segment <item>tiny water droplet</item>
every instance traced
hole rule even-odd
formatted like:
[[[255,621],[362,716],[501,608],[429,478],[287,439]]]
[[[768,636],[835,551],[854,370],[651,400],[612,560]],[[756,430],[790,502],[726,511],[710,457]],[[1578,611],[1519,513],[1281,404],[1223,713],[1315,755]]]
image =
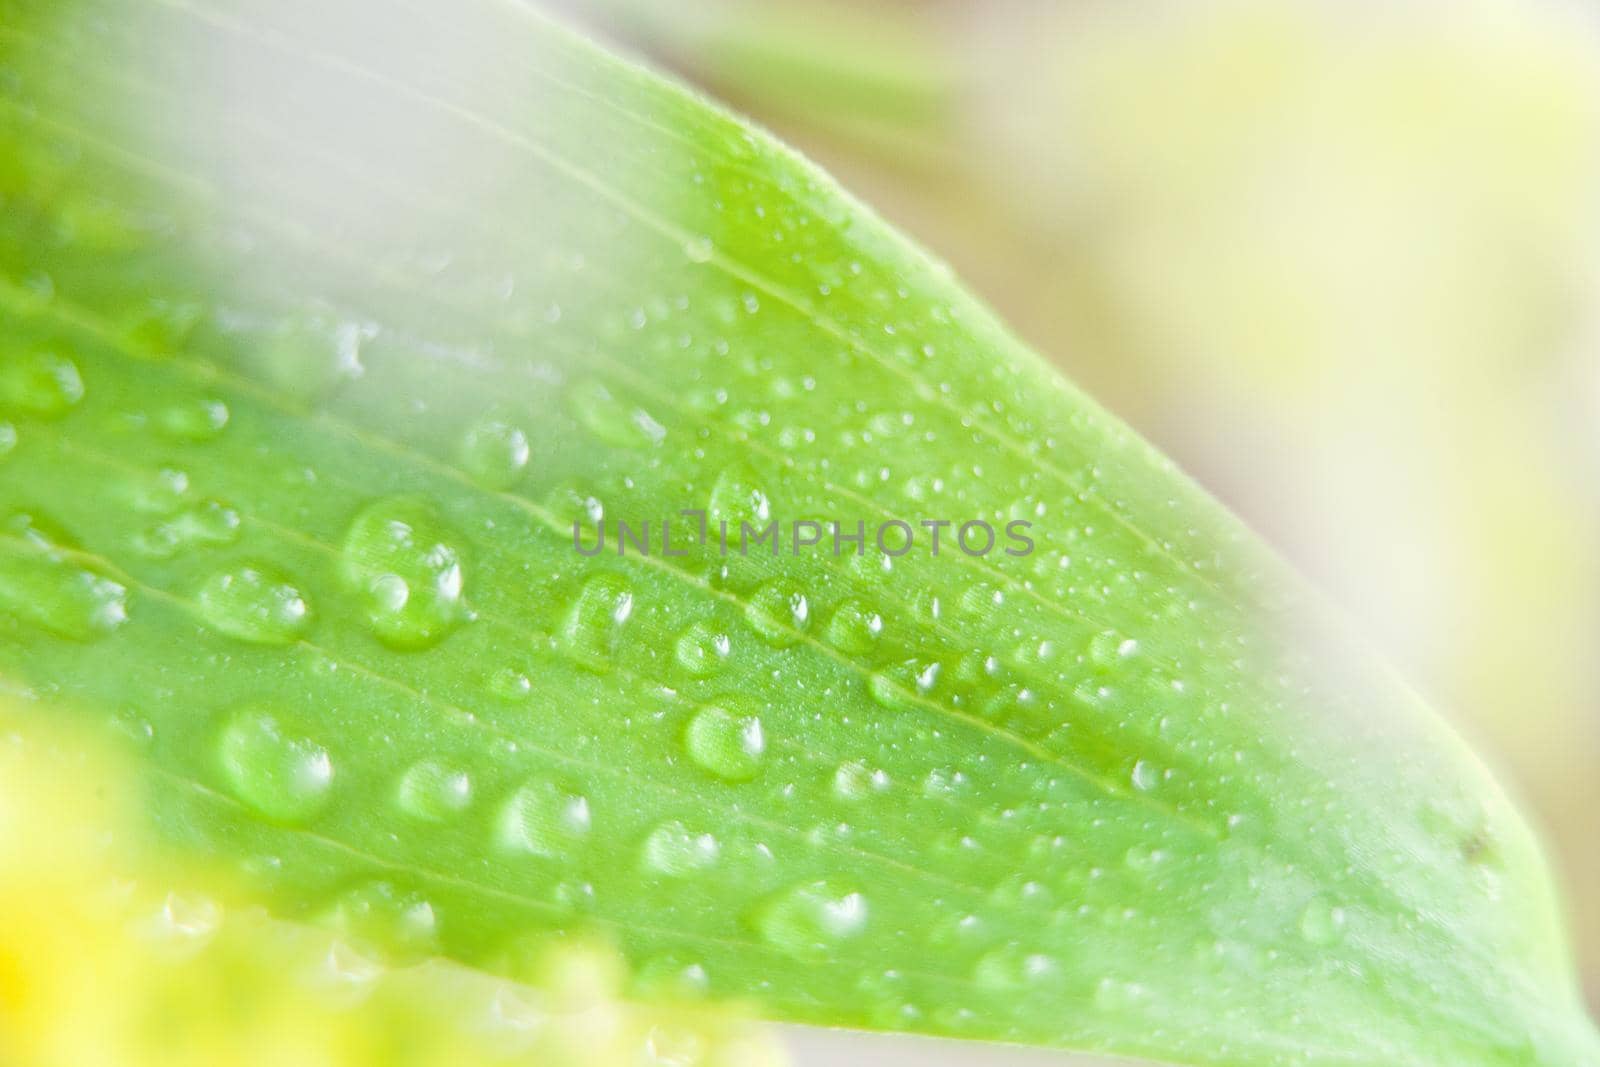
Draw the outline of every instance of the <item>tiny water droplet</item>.
[[[1167,858],[1166,852],[1162,849],[1141,844],[1130,847],[1125,853],[1124,860],[1129,869],[1139,872],[1148,872],[1160,866]]]
[[[840,765],[833,778],[833,788],[835,793],[843,798],[853,800],[862,798],[873,794],[886,792],[890,786],[889,775],[881,769],[873,770],[861,761],[850,761]]]
[[[755,912],[753,920],[756,930],[765,941],[781,952],[801,960],[821,958],[836,950],[840,944],[862,934],[868,923],[868,902],[862,893],[844,888],[828,881],[815,881],[792,887],[766,902]]]
[[[624,578],[616,574],[602,573],[590,577],[585,583],[566,615],[557,635],[558,642],[564,651],[581,665],[595,672],[604,672],[610,669],[614,653],[623,628],[631,616],[635,607],[633,590]]]
[[[327,751],[268,710],[256,708],[234,714],[222,731],[219,748],[222,771],[234,795],[244,804],[269,820],[287,824],[304,823],[323,811],[331,797],[335,769]]]
[[[709,977],[703,964],[696,960],[671,952],[654,955],[644,960],[635,970],[632,984],[637,993],[662,998],[691,998],[703,996],[709,989]]]
[[[458,537],[447,527],[428,503],[416,498],[389,498],[372,503],[355,516],[342,546],[341,574],[354,593],[373,634],[383,643],[401,650],[417,650],[436,644],[470,617],[465,600],[464,552]]]
[[[429,759],[413,764],[401,777],[397,792],[397,804],[405,814],[426,822],[443,823],[464,813],[472,803],[473,793],[471,779],[464,769],[444,761]]]
[[[224,401],[213,398],[195,398],[173,404],[163,409],[156,418],[156,425],[162,435],[174,441],[198,443],[215,439],[228,424],[230,413]]]
[[[504,667],[495,671],[489,678],[487,684],[489,692],[503,703],[518,704],[528,699],[532,695],[533,685],[531,678],[524,672],[512,667]]]
[[[1097,984],[1094,996],[1095,1007],[1100,1011],[1109,1013],[1126,1012],[1140,1005],[1145,997],[1145,988],[1139,984],[1106,977]]]
[[[1109,666],[1137,654],[1139,646],[1137,641],[1114,631],[1106,630],[1096,634],[1089,642],[1088,654],[1091,661],[1100,666]]]
[[[1147,792],[1155,789],[1160,784],[1162,777],[1161,771],[1150,761],[1141,759],[1134,764],[1130,775],[1133,786],[1141,792]]]
[[[205,581],[196,596],[201,615],[212,627],[229,636],[252,643],[268,645],[288,644],[299,638],[308,630],[312,620],[311,608],[304,595],[286,576],[268,563],[248,563],[218,572]]]
[[[923,795],[935,798],[955,797],[965,791],[971,782],[966,774],[958,769],[950,767],[938,767],[929,771],[923,782]]]
[[[697,235],[689,238],[684,242],[684,252],[687,258],[696,263],[704,263],[709,261],[714,253],[714,245],[710,238],[702,235]]]
[[[715,864],[719,856],[720,846],[715,837],[708,833],[693,833],[681,821],[673,820],[658,825],[647,837],[642,848],[641,861],[647,869],[671,877],[680,877],[701,871]]]
[[[479,484],[491,489],[504,490],[514,486],[527,466],[531,455],[530,440],[521,428],[503,419],[488,417],[473,425],[464,436],[459,450],[461,466]]]
[[[759,718],[753,715],[738,715],[719,707],[708,707],[700,709],[689,722],[685,735],[686,749],[693,762],[714,776],[730,781],[744,781],[752,779],[759,773],[765,748],[763,728]]]
[[[973,970],[973,978],[976,984],[986,989],[1008,993],[1047,983],[1060,977],[1059,964],[1049,955],[1012,943],[993,950],[980,957]]]

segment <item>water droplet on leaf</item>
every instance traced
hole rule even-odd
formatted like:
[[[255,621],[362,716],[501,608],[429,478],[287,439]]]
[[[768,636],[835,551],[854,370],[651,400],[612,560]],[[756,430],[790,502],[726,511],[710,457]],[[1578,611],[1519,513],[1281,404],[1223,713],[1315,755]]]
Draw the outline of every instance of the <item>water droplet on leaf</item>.
[[[763,904],[754,915],[754,926],[765,941],[786,954],[799,959],[820,958],[837,949],[841,943],[858,936],[865,930],[868,920],[868,904],[864,895],[826,881],[816,881],[793,887]]]
[[[248,807],[270,820],[291,825],[306,822],[324,810],[331,796],[334,770],[328,751],[268,710],[248,709],[234,715],[225,726],[220,739],[219,751],[223,773],[234,795]]]
[[[373,503],[359,513],[345,536],[341,563],[342,577],[355,594],[365,619],[381,642],[403,651],[425,648],[437,643],[469,617],[464,597],[464,554],[459,540],[427,503],[415,498],[391,498]]]
[[[175,441],[197,443],[211,440],[218,436],[227,425],[230,417],[229,409],[223,401],[212,398],[198,398],[173,404],[162,410],[156,420],[157,427],[164,436]]]
[[[708,833],[693,833],[681,821],[673,820],[661,824],[652,831],[644,842],[641,859],[645,867],[660,874],[675,877],[696,873],[715,864],[719,856],[720,847],[715,837]]]
[[[252,643],[270,645],[288,644],[303,635],[309,628],[312,618],[310,606],[304,595],[286,576],[268,564],[252,563],[217,572],[202,585],[196,597],[200,613],[212,627],[232,637]]]
[[[808,599],[797,583],[787,579],[775,579],[759,587],[750,597],[745,614],[748,623],[766,643],[776,648],[790,647],[800,640],[810,621],[810,608]]]
[[[694,624],[681,635],[675,644],[674,653],[678,663],[690,674],[698,678],[707,678],[719,673],[731,652],[731,641],[728,635],[717,630],[708,624],[702,622]]]
[[[630,585],[620,576],[603,572],[587,580],[566,615],[557,636],[562,649],[582,666],[597,672],[609,671],[619,637],[634,609],[634,596]]]
[[[514,485],[527,467],[531,454],[530,441],[522,429],[504,420],[490,417],[476,423],[464,436],[460,449],[460,462],[468,474],[481,485],[496,490],[505,490]]]
[[[54,351],[41,349],[19,354],[7,355],[0,363],[0,410],[8,410],[27,416],[53,418],[64,414],[81,401],[85,392],[84,383],[76,363],[67,356]]]
[[[706,707],[696,713],[686,728],[685,743],[689,756],[701,768],[720,778],[731,781],[744,781],[754,778],[759,772],[765,748],[765,741],[761,722],[755,715],[737,715],[720,707]]]
[[[500,813],[498,828],[498,838],[502,846],[511,851],[549,858],[559,858],[568,854],[588,833],[591,827],[591,814],[587,797],[551,782],[542,781],[525,784],[508,799]]]
[[[1307,905],[1299,919],[1299,930],[1303,938],[1312,945],[1327,946],[1336,943],[1343,937],[1346,920],[1345,909],[1323,898],[1317,898]]]
[[[19,513],[0,524],[0,613],[7,613],[56,636],[86,642],[114,631],[128,618],[126,587],[80,562],[63,542],[64,535],[54,533],[33,516]]]
[[[426,822],[443,823],[465,812],[472,802],[472,783],[467,771],[449,763],[430,759],[413,764],[402,776],[398,786],[397,801],[401,810],[409,816]]]

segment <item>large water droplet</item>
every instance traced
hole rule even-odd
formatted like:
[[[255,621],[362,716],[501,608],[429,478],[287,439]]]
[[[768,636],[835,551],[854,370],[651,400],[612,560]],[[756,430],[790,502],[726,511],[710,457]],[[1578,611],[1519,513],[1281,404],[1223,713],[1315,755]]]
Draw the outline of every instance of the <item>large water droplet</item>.
[[[405,650],[426,648],[440,641],[470,616],[464,598],[465,576],[464,553],[459,539],[426,502],[415,498],[388,498],[369,505],[356,516],[345,537],[341,565],[343,579],[355,593],[363,615],[377,637],[388,646]]]
[[[426,822],[443,823],[465,812],[472,802],[472,785],[470,777],[464,769],[444,761],[430,759],[417,762],[405,772],[398,785],[397,800],[400,809],[409,816]]]
[[[841,651],[851,655],[862,655],[871,650],[876,644],[883,628],[882,616],[854,600],[847,600],[835,610],[826,627],[825,636],[829,643]]]
[[[729,541],[733,543],[742,523],[765,526],[771,516],[771,505],[755,471],[747,463],[737,462],[722,470],[713,485],[709,501],[708,518],[713,529],[726,522]]]
[[[590,831],[592,818],[587,797],[547,780],[525,784],[508,799],[501,811],[498,826],[498,840],[503,847],[511,851],[550,858],[559,858],[569,853]]]
[[[910,660],[873,673],[868,679],[868,690],[874,701],[891,710],[908,710],[915,707],[933,691],[943,670],[943,664],[938,661]]]
[[[789,579],[778,578],[766,583],[750,595],[745,614],[747,622],[766,643],[776,648],[790,647],[801,639],[810,622],[810,606],[807,596],[797,583]]]
[[[586,581],[567,613],[557,636],[562,649],[581,665],[597,672],[609,670],[614,652],[623,627],[631,616],[634,608],[634,596],[630,585],[619,575],[603,573],[592,576]]]
[[[790,888],[762,905],[754,914],[754,926],[764,940],[778,950],[798,959],[820,959],[837,950],[840,943],[858,936],[865,930],[868,920],[868,904],[864,895],[827,881],[815,881]]]
[[[328,751],[269,710],[254,708],[236,713],[223,728],[219,749],[223,774],[236,798],[267,819],[288,824],[304,823],[321,812],[331,798],[334,770]]]
[[[660,874],[676,877],[692,874],[712,866],[719,857],[720,847],[715,837],[708,833],[693,833],[681,821],[673,820],[658,825],[647,837],[642,847],[641,860],[645,867]]]
[[[0,363],[0,409],[42,418],[52,418],[62,415],[80,402],[84,395],[84,384],[77,365],[67,356],[54,351],[40,349],[6,356]]]
[[[708,678],[720,672],[731,652],[731,638],[704,621],[691,625],[677,640],[674,651],[676,660],[688,673],[698,678]]]
[[[765,748],[763,729],[759,718],[753,715],[737,715],[720,707],[707,707],[698,711],[690,721],[686,730],[685,743],[690,758],[701,768],[718,777],[731,781],[744,781],[754,778],[759,772]]]
[[[281,645],[295,641],[309,629],[312,619],[311,608],[304,595],[286,576],[267,563],[248,563],[216,573],[201,586],[196,598],[201,615],[214,628],[234,638],[256,644]]]
[[[11,423],[0,420],[0,458],[4,458],[15,449],[18,441],[17,431]]]
[[[642,408],[629,404],[618,397],[603,383],[596,379],[586,378],[573,383],[566,394],[567,405],[576,420],[603,442],[620,447],[635,447],[660,444],[666,435],[666,429]]]
[[[530,440],[522,429],[504,419],[489,417],[474,424],[464,436],[460,448],[460,462],[469,475],[481,485],[491,489],[504,490],[514,485],[527,467],[531,454]]]
[[[128,619],[126,587],[83,564],[67,546],[65,535],[54,531],[32,515],[18,513],[0,524],[0,610],[57,636],[86,642],[111,632]]]

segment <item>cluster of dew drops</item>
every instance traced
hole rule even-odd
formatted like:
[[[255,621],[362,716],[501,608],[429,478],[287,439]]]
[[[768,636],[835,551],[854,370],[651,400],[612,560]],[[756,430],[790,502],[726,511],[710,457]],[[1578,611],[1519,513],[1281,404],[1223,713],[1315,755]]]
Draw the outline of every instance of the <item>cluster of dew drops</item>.
[[[413,498],[371,500],[356,513],[339,548],[342,574],[373,636],[391,649],[427,650],[472,620],[467,546],[459,534]],[[290,727],[271,708],[251,707],[233,713],[218,736],[218,766],[238,801],[281,825],[304,824],[324,812],[333,799],[336,763],[326,748]],[[129,618],[129,589],[64,547],[71,541],[37,516],[10,516],[4,534],[29,544],[48,580],[36,589],[32,620],[48,631],[80,641],[110,634]],[[215,631],[251,645],[286,646],[307,640],[318,618],[313,599],[296,579],[271,563],[234,563],[209,575],[193,593],[193,609]],[[196,494],[182,470],[164,469],[137,479],[127,503],[146,522],[133,547],[150,558],[167,559],[192,550],[224,548],[238,541],[244,520],[231,506]],[[756,912],[755,929],[773,947],[802,959],[864,933],[872,910],[858,887],[809,880],[772,897]],[[804,591],[791,581],[775,578],[750,593],[744,614],[753,634],[776,649],[786,647],[808,632],[848,657],[872,650],[884,628],[884,618],[858,599],[847,599],[820,621]],[[552,857],[586,837],[593,821],[589,797],[540,781],[513,791],[494,819],[498,843],[508,849]],[[757,778],[770,745],[759,715],[708,705],[695,710],[680,737],[687,761],[717,781],[742,782]],[[42,421],[64,417],[83,401],[88,387],[77,363],[58,347],[31,350],[0,367],[0,411]],[[579,663],[600,666],[633,609],[634,591],[615,573],[590,577],[556,636],[557,646]],[[529,436],[510,419],[480,418],[461,434],[453,463],[464,476],[492,492],[515,488],[533,459]],[[408,819],[439,825],[461,818],[479,802],[473,778],[466,768],[431,757],[399,770],[393,786],[394,805]],[[672,818],[651,829],[638,848],[641,865],[659,876],[678,879],[714,869],[725,846],[715,836]],[[570,408],[601,440],[660,440],[661,425],[644,412],[620,403],[590,379],[576,383]],[[436,919],[427,900],[380,882],[358,888],[340,907],[361,915],[386,914],[390,930],[425,947],[435,938]],[[200,395],[174,400],[148,418],[151,429],[172,441],[198,445],[227,432],[231,415],[222,398]],[[972,974],[977,984],[1004,990],[1051,979],[1058,966],[1049,956],[1011,943],[980,957]],[[684,627],[670,649],[677,664],[694,679],[712,679],[729,660],[735,636],[702,620]],[[873,674],[868,690],[876,701],[892,708],[932,687],[939,664]],[[1345,909],[1318,897],[1301,917],[1300,932],[1312,944],[1329,945],[1343,936]],[[857,760],[840,766],[833,787],[844,798],[869,796],[889,788],[888,775]],[[715,488],[759,510],[764,496],[743,467],[726,472]],[[1138,642],[1105,633],[1093,644],[1100,659],[1135,655]],[[1162,771],[1142,759],[1133,766],[1129,786],[1138,792],[1158,788]],[[493,675],[490,685],[513,695],[530,687],[527,677],[509,668]],[[1108,980],[1096,997],[1110,1004],[1137,998],[1138,988]],[[0,463],[19,446],[18,425],[0,419]],[[1159,849],[1131,849],[1127,863],[1136,870],[1160,862]],[[699,965],[672,963],[673,968],[704,983]]]
[[[390,648],[413,651],[431,648],[471,617],[464,541],[435,514],[412,498],[377,499],[359,510],[340,547],[342,568],[374,637]],[[330,752],[269,707],[247,707],[228,716],[216,742],[220,770],[237,801],[279,825],[306,825],[333,801],[337,767]],[[41,629],[77,640],[101,639],[129,620],[129,586],[71,548],[72,538],[32,514],[8,517],[6,534],[21,540],[44,575],[31,618]],[[270,562],[248,561],[215,570],[195,590],[191,607],[208,626],[234,639],[259,646],[291,646],[311,635],[317,616],[312,597],[295,578]],[[167,468],[134,479],[126,503],[150,524],[133,539],[138,553],[164,560],[190,550],[227,547],[239,540],[243,520],[233,507],[197,496],[185,472]],[[779,949],[803,955],[864,930],[869,909],[863,893],[809,880],[767,901],[754,924],[764,939]],[[499,844],[510,850],[553,857],[586,835],[593,823],[587,796],[538,781],[511,792],[494,821]],[[704,705],[690,717],[680,740],[689,762],[720,782],[745,782],[758,776],[768,749],[760,717]],[[86,396],[85,377],[72,357],[54,348],[35,350],[0,368],[5,411],[50,421],[69,414]],[[556,641],[575,660],[593,668],[630,615],[634,593],[617,574],[595,575],[579,593]],[[479,801],[470,771],[445,759],[425,758],[399,771],[392,791],[397,810],[420,823],[443,824],[464,816]],[[532,457],[528,437],[509,421],[488,418],[464,431],[456,460],[466,475],[496,492],[514,485]],[[351,891],[334,910],[387,917],[385,940],[427,948],[437,934],[431,904],[416,895],[380,881]],[[716,837],[671,818],[649,831],[638,848],[645,870],[677,879],[716,865],[723,847]],[[231,417],[226,401],[210,396],[176,400],[149,419],[155,431],[174,441],[198,445],[225,433]],[[806,599],[783,582],[754,594],[747,613],[752,629],[778,648],[793,641],[789,627],[807,624]],[[693,677],[712,678],[729,659],[733,638],[722,630],[700,621],[687,626],[673,645],[674,660]],[[836,613],[829,631],[840,648],[859,648],[875,636],[882,620],[852,603]],[[843,797],[883,790],[885,775],[851,762],[840,768],[836,784]],[[524,674],[508,668],[492,675],[488,684],[508,697],[523,694],[532,685]],[[599,421],[614,414],[591,403],[592,384],[582,382],[579,410]],[[16,449],[18,429],[0,421],[0,459]],[[665,962],[692,986],[705,983],[701,967]]]

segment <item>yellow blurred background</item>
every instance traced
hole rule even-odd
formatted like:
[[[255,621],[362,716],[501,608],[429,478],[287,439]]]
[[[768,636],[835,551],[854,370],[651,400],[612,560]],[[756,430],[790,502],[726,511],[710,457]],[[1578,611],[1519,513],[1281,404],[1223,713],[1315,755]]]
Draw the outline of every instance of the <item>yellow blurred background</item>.
[[[1179,3],[1138,0],[934,2],[589,0],[564,12],[771,127],[955,268],[1026,340],[1177,459],[1318,582],[1498,766],[1542,823],[1567,888],[1587,990],[1600,1006],[1600,209],[1600,12],[1536,0],[1295,0]]]

